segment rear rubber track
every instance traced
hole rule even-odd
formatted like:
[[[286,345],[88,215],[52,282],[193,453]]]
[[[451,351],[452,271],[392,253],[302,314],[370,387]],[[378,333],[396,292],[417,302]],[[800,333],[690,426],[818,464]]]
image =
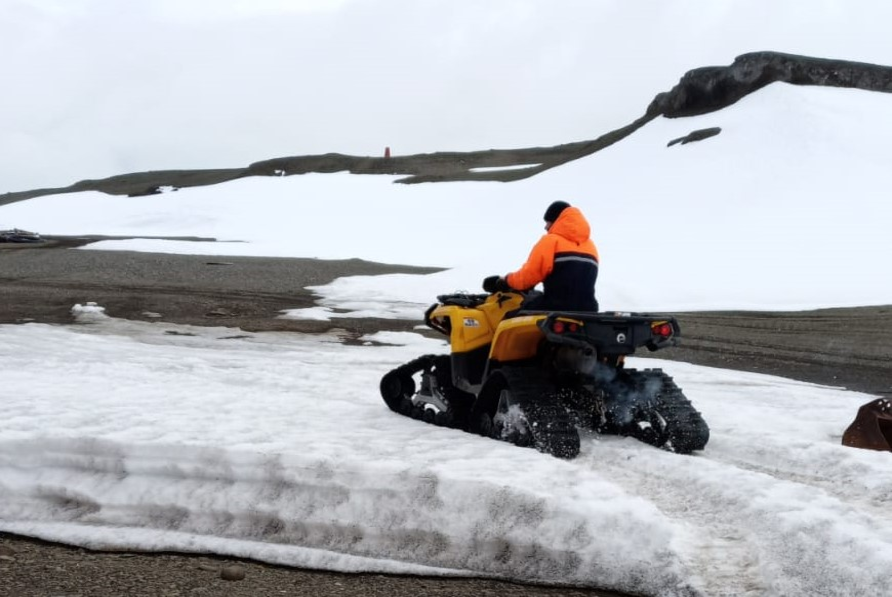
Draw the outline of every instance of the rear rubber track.
[[[636,407],[635,421],[629,428],[627,434],[646,443],[680,454],[688,454],[704,448],[709,438],[709,428],[702,416],[695,408],[670,376],[660,369],[633,370],[624,371],[629,376],[630,384],[634,391],[641,392],[645,397]],[[651,426],[641,427],[638,422],[645,422]]]

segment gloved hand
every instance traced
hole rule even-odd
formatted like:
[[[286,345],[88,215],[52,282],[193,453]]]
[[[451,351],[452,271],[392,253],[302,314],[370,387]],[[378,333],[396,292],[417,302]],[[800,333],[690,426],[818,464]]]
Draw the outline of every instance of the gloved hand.
[[[491,294],[499,291],[506,292],[511,290],[511,288],[503,277],[496,275],[490,276],[484,279],[483,284],[483,290]]]

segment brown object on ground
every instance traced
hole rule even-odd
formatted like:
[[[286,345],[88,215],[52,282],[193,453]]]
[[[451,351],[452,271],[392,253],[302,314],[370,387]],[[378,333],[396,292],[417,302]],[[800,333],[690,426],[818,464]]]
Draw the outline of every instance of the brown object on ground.
[[[843,445],[852,447],[883,451],[892,451],[892,400],[881,398],[863,405],[859,409],[856,417],[852,424],[845,430],[842,440]]]

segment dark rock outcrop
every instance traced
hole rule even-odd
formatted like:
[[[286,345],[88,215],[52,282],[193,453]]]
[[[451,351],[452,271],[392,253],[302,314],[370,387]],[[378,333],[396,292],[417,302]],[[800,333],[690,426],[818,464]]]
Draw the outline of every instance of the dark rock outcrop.
[[[657,95],[647,110],[647,114],[660,115],[672,118],[698,115],[722,109],[736,102],[747,95],[775,82],[783,82],[791,84],[855,88],[869,91],[892,92],[892,67],[858,62],[817,58],[768,51],[745,54],[737,57],[730,66],[714,66],[699,68],[687,72],[672,90]]]
[[[671,140],[667,145],[670,147],[677,144],[681,144],[681,145],[706,139],[718,135],[721,131],[721,127],[711,127],[709,128],[699,129],[692,132],[685,136]]]

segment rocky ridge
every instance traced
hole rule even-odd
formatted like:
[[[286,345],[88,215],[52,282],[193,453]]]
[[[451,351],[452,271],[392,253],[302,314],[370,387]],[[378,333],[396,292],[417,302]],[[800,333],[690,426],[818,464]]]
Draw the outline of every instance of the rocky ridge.
[[[658,116],[673,118],[697,115],[721,109],[774,82],[794,84],[853,88],[879,92],[892,92],[892,67],[872,64],[763,51],[740,55],[731,65],[702,67],[687,72],[672,90],[658,94],[648,106],[644,115],[629,124],[590,140],[545,147],[513,149],[494,149],[470,152],[446,152],[382,157],[354,156],[337,153],[273,158],[253,163],[244,168],[152,171],[124,174],[102,179],[82,180],[67,187],[38,189],[0,195],[0,205],[47,195],[91,191],[134,196],[149,195],[177,188],[209,185],[252,176],[280,176],[347,171],[354,174],[403,175],[396,182],[407,184],[452,181],[493,181],[508,182],[531,177],[544,171],[602,150],[625,138]]]

